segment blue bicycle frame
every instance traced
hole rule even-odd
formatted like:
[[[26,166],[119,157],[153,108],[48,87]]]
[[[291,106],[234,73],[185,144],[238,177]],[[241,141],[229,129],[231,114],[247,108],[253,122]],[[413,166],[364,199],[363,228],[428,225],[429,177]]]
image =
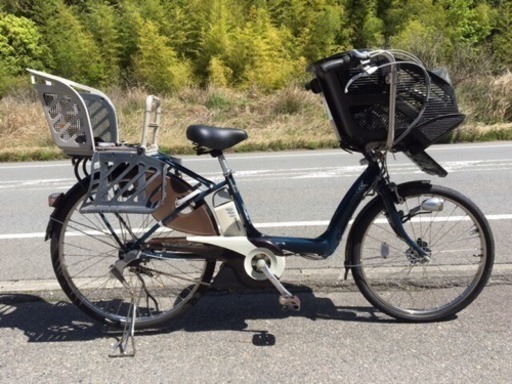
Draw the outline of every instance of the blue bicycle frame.
[[[326,258],[334,253],[339,244],[352,216],[360,203],[373,188],[381,195],[385,202],[385,206],[388,211],[388,217],[393,228],[400,237],[422,256],[425,252],[406,234],[399,215],[395,208],[391,189],[393,184],[388,183],[382,175],[383,171],[378,161],[369,158],[367,167],[350,188],[339,204],[325,232],[315,238],[311,238],[266,236],[256,229],[252,223],[232,172],[228,167],[224,157],[222,153],[217,156],[223,170],[224,180],[216,183],[201,176],[182,165],[174,159],[160,154],[159,159],[167,164],[171,170],[179,174],[184,174],[198,183],[193,187],[193,191],[201,187],[205,188],[200,193],[195,193],[187,200],[175,209],[160,222],[152,227],[132,245],[132,249],[136,249],[146,241],[162,226],[170,222],[185,210],[201,202],[209,195],[226,187],[234,201],[242,220],[249,241],[259,247],[271,249],[274,254],[281,256],[296,255]],[[173,258],[186,256],[160,253],[159,258],[166,257]]]

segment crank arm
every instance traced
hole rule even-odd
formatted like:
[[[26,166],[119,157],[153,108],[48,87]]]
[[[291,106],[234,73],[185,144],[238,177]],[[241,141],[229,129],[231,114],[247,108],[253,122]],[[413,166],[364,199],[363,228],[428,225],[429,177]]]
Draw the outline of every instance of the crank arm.
[[[261,259],[257,261],[257,268],[263,273],[282,295],[286,297],[290,297],[293,296],[282,284],[272,272],[266,263],[265,260]]]
[[[265,261],[266,260],[260,259],[257,263],[256,267],[262,272],[280,293],[281,295],[279,299],[279,302],[283,308],[289,309],[297,311],[300,310],[300,301],[298,297],[291,294],[282,284],[272,272]]]

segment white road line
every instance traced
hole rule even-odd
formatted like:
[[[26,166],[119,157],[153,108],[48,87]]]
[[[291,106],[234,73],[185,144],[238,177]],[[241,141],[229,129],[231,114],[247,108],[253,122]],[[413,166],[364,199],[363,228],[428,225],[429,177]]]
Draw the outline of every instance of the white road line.
[[[319,220],[317,221],[306,221],[284,222],[255,223],[254,226],[259,229],[268,228],[278,228],[301,227],[317,227],[319,226],[324,227],[328,226],[329,222],[328,220]],[[0,240],[9,240],[32,239],[42,239],[46,236],[44,232],[36,232],[32,233],[24,233],[4,234],[0,234]],[[487,220],[491,221],[512,220],[512,214],[498,214],[494,215],[486,215]],[[435,220],[438,221],[456,221],[462,219],[459,217],[446,218],[440,217]]]
[[[235,171],[235,178],[247,181],[281,179],[306,179],[340,177],[355,177],[362,173],[365,167],[356,165],[347,165],[349,166],[327,167],[322,167],[262,169],[243,171]],[[450,173],[468,172],[472,172],[476,171],[481,172],[512,169],[512,159],[502,159],[500,160],[456,161],[442,163],[443,167]],[[70,188],[76,180],[72,178],[54,178],[52,179],[12,180],[5,180],[0,185],[0,190],[23,188],[25,190],[40,190]],[[419,174],[423,173],[412,163],[401,163],[399,164],[390,164],[389,169],[392,175],[407,174]],[[203,176],[209,178],[213,181],[218,181],[222,179],[221,171],[217,172],[203,172]]]
[[[263,152],[255,154],[247,153],[237,153],[229,154],[229,159],[238,160],[267,159],[272,159],[298,157],[317,157],[338,155],[343,156],[354,155],[347,152],[337,149],[330,150],[308,151],[306,150],[302,151],[279,153],[265,153]],[[440,144],[429,147],[428,152],[432,151],[455,150],[493,149],[498,148],[512,148],[512,143],[508,142],[495,142],[484,144]],[[16,163],[5,163],[0,166],[0,170],[36,168],[70,167],[70,161],[51,162],[44,163],[26,163],[22,164]],[[178,156],[188,162],[212,161],[205,157],[199,157],[191,155]]]

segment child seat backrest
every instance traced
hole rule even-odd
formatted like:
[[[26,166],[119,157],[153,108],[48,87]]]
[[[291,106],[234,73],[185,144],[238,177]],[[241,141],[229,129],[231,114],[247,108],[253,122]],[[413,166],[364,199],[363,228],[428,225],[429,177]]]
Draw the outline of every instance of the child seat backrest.
[[[41,100],[45,116],[49,125],[54,142],[67,156],[81,156],[90,157],[95,151],[98,142],[118,143],[118,127],[115,109],[109,98],[103,93],[93,88],[76,83],[69,80],[41,72],[29,69],[33,83]]]

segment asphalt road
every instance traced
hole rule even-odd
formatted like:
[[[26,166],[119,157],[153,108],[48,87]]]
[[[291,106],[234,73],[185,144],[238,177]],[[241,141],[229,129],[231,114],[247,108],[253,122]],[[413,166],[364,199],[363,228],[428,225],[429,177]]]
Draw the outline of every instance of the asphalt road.
[[[49,245],[42,240],[50,209],[46,205],[46,197],[50,192],[66,190],[74,181],[70,162],[0,164],[0,241],[2,245],[2,266],[0,273],[0,383],[53,383],[59,381],[73,383],[120,383],[128,380],[138,383],[333,383],[348,381],[371,383],[510,383],[512,371],[511,293],[511,265],[512,201],[509,194],[512,181],[512,142],[487,144],[434,146],[428,152],[451,172],[446,179],[434,179],[435,183],[452,187],[471,197],[487,215],[495,234],[497,268],[505,278],[493,279],[476,301],[454,319],[441,323],[415,324],[399,323],[373,310],[358,292],[328,289],[319,284],[310,284],[314,291],[300,289],[302,309],[299,313],[281,312],[274,293],[212,294],[204,298],[182,322],[163,332],[138,334],[136,340],[137,354],[135,358],[110,359],[107,354],[120,334],[91,321],[59,295],[53,296],[46,289],[55,285],[49,258]],[[268,234],[315,236],[322,232],[341,197],[360,172],[359,157],[337,150],[233,155],[229,157],[253,221]],[[339,278],[343,242],[339,251],[326,261],[314,262],[298,258],[290,262],[282,280],[292,282],[332,281]],[[390,160],[391,175],[396,182],[429,178],[402,156]],[[211,158],[184,157],[184,163],[211,178],[218,177],[218,166]]]
[[[49,303],[32,296],[0,294],[0,383],[11,383],[157,383],[309,383],[445,383],[454,384],[489,383],[502,384],[509,383],[512,376],[512,336],[510,323],[512,308],[509,304],[512,293],[512,285],[494,285],[486,288],[478,299],[455,319],[439,323],[416,324],[400,323],[376,313],[357,292],[300,292],[304,308],[298,313],[281,312],[275,294],[205,296],[182,322],[166,332],[136,334],[136,357],[109,359],[111,346],[119,335],[85,319],[76,308],[65,302]]]
[[[359,163],[360,156],[356,154],[351,155],[340,150],[332,150],[228,155],[253,222],[266,234],[312,237],[319,235],[325,228],[339,201],[363,168]],[[49,260],[49,244],[43,241],[45,228],[51,210],[47,205],[47,197],[50,193],[67,190],[75,181],[72,168],[69,161],[60,162],[0,164],[0,200],[2,204],[0,215],[0,237],[3,267],[0,271],[0,282],[13,281],[40,280],[55,281]],[[488,144],[451,145],[433,146],[428,152],[450,172],[446,178],[434,178],[433,182],[454,188],[467,195],[477,203],[488,217],[496,238],[496,264],[512,264],[512,255],[509,249],[512,230],[512,200],[509,195],[512,184],[512,142],[499,142]],[[398,154],[396,160],[390,157],[390,171],[393,179],[397,182],[429,178],[407,159]],[[287,266],[291,269],[338,268],[342,265],[343,241],[337,252],[327,261],[315,262],[300,259],[288,259]],[[212,179],[220,176],[218,162],[207,156],[188,156],[183,158],[184,164]]]

